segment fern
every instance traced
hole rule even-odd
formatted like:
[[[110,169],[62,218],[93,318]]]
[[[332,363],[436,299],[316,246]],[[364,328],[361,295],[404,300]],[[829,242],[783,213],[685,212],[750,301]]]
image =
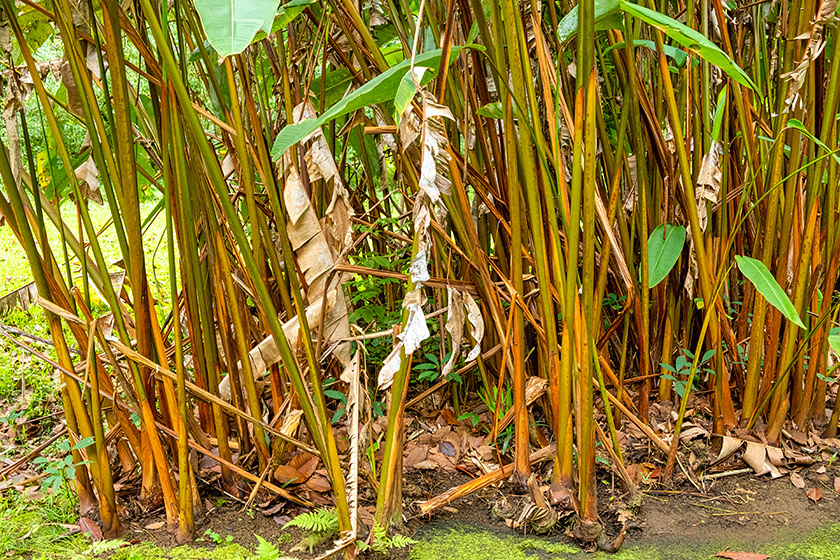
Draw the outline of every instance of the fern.
[[[284,528],[293,527],[297,527],[303,530],[315,533],[324,533],[328,534],[337,533],[339,529],[338,516],[336,512],[331,509],[321,508],[307,513],[299,514],[285,525]]]
[[[417,543],[414,539],[401,534],[397,534],[390,538],[390,544],[391,548],[404,548]]]
[[[259,543],[255,551],[255,555],[249,560],[279,560],[279,551],[277,546],[267,541],[258,535],[255,535]]]
[[[394,548],[403,548],[416,543],[416,541],[404,535],[396,534],[392,537],[387,537],[387,529],[377,523],[374,523],[373,532],[373,543],[370,545],[360,540],[356,542],[358,549],[362,552],[371,551],[375,553],[383,554]]]
[[[308,547],[310,553],[321,543],[339,533],[339,525],[337,513],[332,509],[321,508],[307,513],[300,514],[286,524],[283,528],[292,527],[297,527],[305,531],[310,531],[309,535],[304,537],[292,550],[303,550]]]

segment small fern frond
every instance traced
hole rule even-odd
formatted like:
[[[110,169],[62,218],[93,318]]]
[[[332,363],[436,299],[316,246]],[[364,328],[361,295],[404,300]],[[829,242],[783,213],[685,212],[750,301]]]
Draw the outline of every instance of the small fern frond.
[[[339,528],[337,513],[333,509],[319,508],[319,509],[304,513],[298,515],[286,524],[283,528],[293,527],[297,527],[303,530],[318,533],[330,533],[337,532]]]
[[[395,534],[390,540],[391,548],[403,548],[418,543],[414,539],[400,534]]]
[[[278,560],[279,556],[279,551],[277,546],[267,541],[258,535],[255,535],[259,543],[255,551],[255,555],[251,560]]]

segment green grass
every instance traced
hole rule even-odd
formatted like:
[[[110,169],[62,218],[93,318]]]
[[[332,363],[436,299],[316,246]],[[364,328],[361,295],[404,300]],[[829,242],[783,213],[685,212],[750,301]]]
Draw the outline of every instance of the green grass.
[[[165,217],[162,209],[148,227],[144,235],[146,263],[153,296],[163,302],[169,302],[169,274],[167,260],[167,245],[165,231]],[[9,227],[1,227],[0,233],[0,296],[23,286],[32,281],[31,271],[23,249]],[[94,226],[97,230],[103,232],[97,238],[107,263],[111,264],[119,260],[121,256],[115,231],[110,222],[110,212],[107,206],[89,203],[89,209]],[[66,270],[59,232],[49,221],[47,227],[47,235],[52,249],[61,266],[62,272]],[[61,214],[66,223],[71,224],[77,223],[77,214],[75,205],[71,200],[61,204]],[[141,220],[145,220],[155,207],[159,198],[153,196],[141,204]],[[75,283],[79,286],[82,270],[79,261],[70,253],[70,263]]]
[[[69,530],[61,524],[74,524],[78,522],[75,499],[67,492],[47,496],[39,501],[29,502],[20,494],[10,492],[0,498],[0,557],[24,557],[31,556],[35,558],[51,554],[57,556],[83,552],[90,544],[82,534],[67,536]]]
[[[29,418],[45,414],[48,407],[56,397],[58,381],[52,367],[41,360],[20,349],[5,338],[0,338],[0,350],[4,358],[0,361],[0,419],[7,417],[8,413],[24,410]],[[165,216],[161,211],[150,224],[144,237],[146,260],[152,294],[160,304],[159,315],[162,319],[169,307],[169,274],[165,233]],[[2,227],[0,234],[0,297],[31,282],[32,275],[25,253],[9,227]],[[0,317],[0,324],[11,326],[47,340],[51,339],[41,308],[35,305],[26,310],[15,308]],[[109,223],[110,213],[106,206],[89,204],[91,216],[96,228],[103,231],[98,237],[106,262],[113,263],[121,258],[115,230]],[[51,248],[65,270],[60,234],[52,225],[48,225],[47,232]],[[61,205],[62,216],[70,223],[76,222],[76,206],[71,200]],[[54,360],[55,354],[51,346],[23,338],[22,340]],[[76,286],[81,286],[82,269],[79,261],[71,256],[70,265]],[[107,313],[107,306],[93,290],[90,298],[96,314]],[[156,205],[155,199],[142,203],[141,210],[143,218],[152,212]],[[68,340],[72,342],[69,330],[65,328]],[[110,271],[119,270],[115,266]]]

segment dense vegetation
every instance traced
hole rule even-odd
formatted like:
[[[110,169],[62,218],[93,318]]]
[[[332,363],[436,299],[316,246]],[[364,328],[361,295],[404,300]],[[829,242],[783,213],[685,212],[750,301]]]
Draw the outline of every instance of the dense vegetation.
[[[363,532],[358,515],[360,483],[375,490],[377,530],[401,523],[406,406],[444,390],[455,417],[493,445],[498,467],[452,492],[420,504],[421,513],[510,476],[535,502],[534,524],[557,519],[556,509],[575,509],[577,538],[610,548],[598,519],[595,448],[629,485],[618,431],[632,422],[664,460],[664,478],[693,476],[677,459],[683,423],[691,410],[695,428],[777,444],[792,431],[836,436],[840,407],[834,406],[838,266],[838,118],[840,47],[834,25],[838,0],[660,2],[464,0],[290,0],[184,1],[0,0],[0,38],[4,91],[0,213],[26,254],[51,336],[72,459],[68,463],[83,514],[96,509],[106,537],[122,531],[114,478],[139,466],[141,502],[164,504],[169,529],[190,540],[203,507],[191,452],[219,462],[221,487],[238,496],[241,484],[300,503],[309,502],[283,486],[275,472],[301,450],[322,460],[334,499],[341,547],[353,545]],[[666,434],[647,425],[653,404],[675,402],[676,420]],[[532,481],[532,463],[553,461],[548,501]],[[105,207],[109,220],[94,225],[90,204]],[[162,217],[165,235],[149,235],[148,226]],[[106,230],[117,247],[102,246]]]

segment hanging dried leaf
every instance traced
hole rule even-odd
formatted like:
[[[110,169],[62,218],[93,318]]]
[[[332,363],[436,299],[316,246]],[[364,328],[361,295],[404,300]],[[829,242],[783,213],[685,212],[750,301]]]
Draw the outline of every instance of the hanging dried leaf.
[[[359,438],[360,428],[360,408],[362,396],[361,365],[360,352],[356,352],[348,366],[341,375],[341,380],[349,385],[346,407],[348,411],[348,433],[350,441],[350,461],[347,482],[348,503],[350,509],[351,529],[354,540],[358,531],[359,491],[358,483],[359,479],[360,452]],[[324,492],[329,491],[329,483],[326,490],[319,490],[310,486],[313,490]]]
[[[89,156],[87,160],[78,167],[75,171],[75,175],[79,183],[80,192],[84,197],[101,206],[105,204],[100,190],[99,173],[92,156]]]
[[[443,118],[455,120],[448,108],[435,102],[434,97],[424,92],[424,114],[421,143],[423,151],[419,183],[420,187],[430,199],[433,204],[437,204],[441,194],[448,194],[451,186],[447,176],[450,157],[448,151],[448,141],[443,125]]]
[[[800,35],[795,39],[808,39],[808,43],[801,59],[793,70],[783,75],[790,82],[786,104],[791,107],[795,107],[801,98],[800,91],[804,85],[808,70],[812,62],[820,56],[826,46],[825,26],[834,20],[840,0],[824,0],[812,26],[810,33]]]
[[[477,358],[481,350],[481,343],[483,339],[485,328],[484,319],[478,306],[469,293],[464,292],[464,302],[467,312],[467,317],[470,324],[470,332],[475,344],[466,357],[466,361],[469,362]]]
[[[697,187],[695,191],[696,202],[698,217],[700,224],[701,230],[705,231],[708,223],[708,212],[707,203],[717,204],[719,197],[722,175],[719,162],[721,146],[718,142],[713,142],[710,151],[704,155],[697,180]]]
[[[331,193],[331,198],[322,223],[318,217],[289,154],[285,154],[279,163],[285,179],[282,196],[290,219],[287,230],[296,263],[304,281],[305,298],[309,304],[306,311],[307,321],[314,331],[322,318],[321,307],[326,293],[327,305],[320,331],[325,341],[339,341],[350,337],[347,306],[341,285],[346,281],[347,275],[332,273],[338,260],[351,243],[350,219],[352,212],[343,183],[320,127],[301,143],[310,180],[324,180]],[[250,352],[256,375],[265,371],[267,367],[279,361],[280,357],[272,337],[268,337]],[[294,108],[295,123],[314,116],[314,108],[306,101]],[[346,366],[350,360],[350,345],[345,342],[334,346],[332,352]],[[291,342],[298,340],[299,324],[296,318],[284,324],[284,333]],[[308,148],[304,148],[304,142],[311,142]]]
[[[699,276],[699,271],[698,267],[696,250],[690,228],[686,233],[686,242],[689,247],[689,264],[684,283],[684,287],[690,299],[694,297],[694,287],[696,280]]]
[[[408,318],[406,322],[405,329],[399,336],[403,342],[406,355],[410,355],[421,346],[423,341],[429,338],[430,334],[421,303],[422,297],[421,288],[418,287],[407,294],[402,305],[408,312]]]
[[[414,225],[416,234],[418,238],[418,247],[415,255],[412,259],[409,270],[412,280],[415,284],[421,284],[429,280],[430,276],[428,269],[428,251],[430,243],[430,239],[428,233],[428,228],[431,222],[431,216],[428,209],[424,203],[421,195],[418,195],[415,205]]]
[[[67,106],[70,111],[80,118],[83,118],[83,107],[80,94],[75,82],[69,61],[64,61],[61,66],[60,71],[61,81],[65,88],[67,93]]]
[[[450,336],[451,346],[451,351],[449,360],[444,365],[442,372],[443,377],[447,376],[452,372],[460,354],[464,328],[464,306],[463,295],[456,289],[450,287],[447,288],[448,300],[448,310],[447,319],[445,327]]]
[[[378,377],[378,385],[379,389],[384,390],[391,386],[394,376],[400,368],[404,346],[400,341],[384,361]]]
[[[0,315],[4,315],[10,310],[18,306],[24,311],[33,303],[37,301],[38,294],[35,282],[33,281],[1,297],[0,298]]]

